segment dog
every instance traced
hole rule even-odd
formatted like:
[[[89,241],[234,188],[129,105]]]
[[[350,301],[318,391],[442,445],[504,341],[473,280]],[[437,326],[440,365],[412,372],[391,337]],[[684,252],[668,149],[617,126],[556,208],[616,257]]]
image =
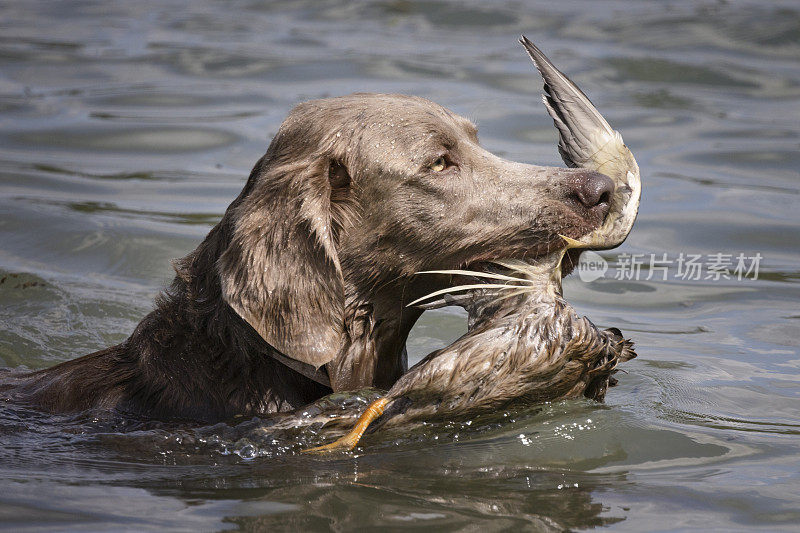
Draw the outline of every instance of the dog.
[[[157,297],[154,308],[123,343],[40,371],[16,377],[3,387],[6,398],[53,412],[114,411],[140,417],[210,422],[294,410],[329,393],[372,386],[388,390],[406,370],[405,340],[422,311],[406,304],[450,284],[449,276],[414,276],[422,270],[472,268],[496,259],[535,259],[562,242],[559,234],[578,239],[603,224],[615,184],[605,175],[588,169],[544,167],[503,160],[480,147],[474,123],[426,99],[406,95],[361,93],[301,103],[290,112],[239,194],[196,250],[174,263],[176,274],[172,284]]]

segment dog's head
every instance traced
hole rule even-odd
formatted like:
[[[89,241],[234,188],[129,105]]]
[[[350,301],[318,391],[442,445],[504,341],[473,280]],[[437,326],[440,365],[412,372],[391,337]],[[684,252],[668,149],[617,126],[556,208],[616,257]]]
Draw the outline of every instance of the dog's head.
[[[599,226],[606,215],[614,184],[604,175],[587,170],[543,167],[505,161],[479,146],[476,128],[471,122],[425,99],[399,95],[359,94],[308,102],[295,108],[279,129],[265,156],[258,162],[239,198],[231,205],[223,221],[230,229],[229,241],[217,264],[224,300],[270,344],[289,357],[318,367],[336,357],[343,342],[346,297],[369,302],[371,290],[388,283],[401,283],[420,270],[458,267],[499,258],[531,258],[546,253],[561,242],[559,234],[579,238]]]

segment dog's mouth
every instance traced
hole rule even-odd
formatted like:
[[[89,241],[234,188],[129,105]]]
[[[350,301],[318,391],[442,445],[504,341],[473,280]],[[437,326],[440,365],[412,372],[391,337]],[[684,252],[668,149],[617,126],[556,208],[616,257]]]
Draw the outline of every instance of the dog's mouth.
[[[612,128],[578,87],[554,66],[535,45],[523,37],[521,41],[544,80],[544,103],[559,132],[559,151],[567,165],[603,173],[613,181],[614,187],[604,200],[608,205],[608,213],[598,227],[577,239],[562,235],[557,239],[522,255],[522,261],[492,260],[474,261],[459,269],[426,272],[432,274],[451,274],[456,286],[434,292],[409,304],[428,309],[450,305],[456,305],[489,299],[503,298],[510,294],[524,294],[539,290],[544,295],[561,293],[561,278],[576,269],[582,250],[616,248],[627,238],[638,212],[641,189],[639,168],[631,152],[624,143],[620,134]]]

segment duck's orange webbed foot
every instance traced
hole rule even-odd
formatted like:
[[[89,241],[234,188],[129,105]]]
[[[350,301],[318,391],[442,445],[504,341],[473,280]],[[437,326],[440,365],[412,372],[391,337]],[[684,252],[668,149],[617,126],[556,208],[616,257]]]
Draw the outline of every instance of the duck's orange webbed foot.
[[[348,451],[354,449],[370,424],[382,414],[390,400],[390,398],[380,398],[369,405],[364,413],[359,418],[352,430],[342,437],[331,443],[313,448],[303,450],[302,453],[327,453],[339,451]]]

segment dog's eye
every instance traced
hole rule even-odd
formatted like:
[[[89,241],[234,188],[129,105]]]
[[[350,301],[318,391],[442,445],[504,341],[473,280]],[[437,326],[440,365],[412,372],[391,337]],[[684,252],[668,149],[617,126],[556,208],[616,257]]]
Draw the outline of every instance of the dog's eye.
[[[440,156],[431,164],[430,169],[435,172],[440,172],[446,169],[448,165],[444,156]]]

